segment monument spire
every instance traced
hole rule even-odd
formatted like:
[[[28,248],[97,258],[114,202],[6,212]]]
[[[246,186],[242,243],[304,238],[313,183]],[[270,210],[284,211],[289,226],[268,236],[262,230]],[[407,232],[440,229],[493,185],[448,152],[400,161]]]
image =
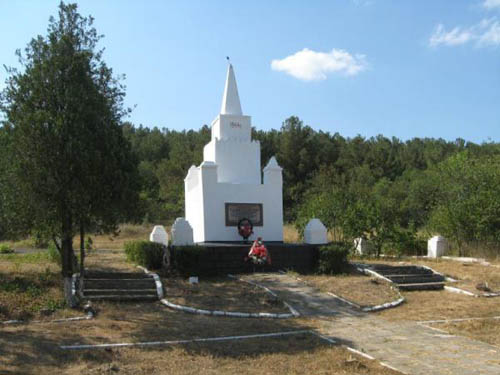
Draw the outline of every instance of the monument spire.
[[[242,115],[242,111],[235,77],[233,68],[231,63],[229,63],[227,75],[223,97],[221,109],[221,114],[236,115]]]

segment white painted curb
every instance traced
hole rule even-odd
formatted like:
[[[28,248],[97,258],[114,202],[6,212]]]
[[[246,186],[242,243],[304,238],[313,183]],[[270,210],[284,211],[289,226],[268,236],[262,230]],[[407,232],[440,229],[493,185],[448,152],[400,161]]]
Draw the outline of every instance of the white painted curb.
[[[210,310],[200,309],[192,307],[180,305],[171,302],[162,296],[159,301],[166,306],[175,310],[194,314],[216,316],[247,318],[261,318],[284,319],[301,316],[298,312],[286,302],[283,302],[290,311],[290,313],[273,313],[261,312],[255,313],[233,312],[214,310]],[[277,295],[269,289],[260,285],[240,279],[233,275],[227,275],[231,278],[258,286],[264,289],[273,296],[277,298]],[[138,267],[144,270],[144,272],[151,274],[146,268],[139,266]],[[156,274],[161,287],[161,282],[158,276]]]
[[[253,285],[263,289],[274,297],[278,299],[278,295],[270,289],[265,286],[252,281],[246,280],[241,279],[234,275],[228,274],[228,277],[235,279],[239,281],[247,283],[251,285]],[[291,314],[295,317],[299,317],[300,313],[288,303],[285,301],[283,301],[283,304],[290,310]]]
[[[500,292],[490,293],[478,294],[470,292],[466,290],[454,287],[449,286],[445,286],[444,289],[450,292],[462,294],[467,295],[472,297],[481,298],[479,297],[487,298],[500,297]]]
[[[350,301],[331,292],[327,292],[325,293],[340,300],[345,303],[363,311],[364,312],[375,312],[395,307],[405,302],[405,298],[401,294],[399,291],[391,286],[391,288],[397,292],[399,297],[397,300],[389,302],[379,305],[362,307],[362,306],[354,302]],[[308,285],[303,279],[297,277],[293,277],[296,279]],[[380,275],[379,276],[392,284],[394,284],[390,280]],[[363,268],[357,268],[360,272],[364,273]],[[283,271],[279,272],[283,274],[287,273]]]
[[[86,316],[82,316],[70,318],[66,318],[47,321],[39,320],[31,321],[15,320],[11,320],[0,322],[0,324],[8,325],[13,324],[34,324],[55,323],[59,323],[75,321],[90,320],[94,318],[94,314],[90,311]]]
[[[147,274],[152,276],[155,282],[155,284],[159,300],[161,300],[164,296],[163,287],[161,281],[161,280],[157,274],[149,271],[149,270],[139,265],[137,267],[142,270]]]
[[[204,342],[215,342],[235,340],[241,340],[257,338],[263,338],[285,336],[303,334],[310,334],[311,330],[298,330],[294,331],[290,331],[273,333],[258,334],[239,336],[229,336],[221,337],[203,338],[184,340],[158,341],[149,342],[129,343],[100,344],[88,345],[61,345],[60,348],[66,350],[96,349],[101,349],[123,347],[134,347],[138,346],[142,347],[146,346],[173,345],[193,343]]]

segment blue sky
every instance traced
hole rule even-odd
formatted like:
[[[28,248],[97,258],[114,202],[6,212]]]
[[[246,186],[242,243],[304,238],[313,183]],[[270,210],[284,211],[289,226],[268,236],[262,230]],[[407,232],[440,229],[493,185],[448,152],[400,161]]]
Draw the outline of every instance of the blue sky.
[[[260,129],[278,128],[287,117],[295,114],[314,129],[339,133],[344,136],[395,136],[404,140],[416,137],[440,137],[450,140],[460,137],[475,142],[500,141],[500,0],[401,0],[259,1],[174,1],[80,0],[79,13],[94,16],[96,29],[105,36],[101,44],[106,48],[104,58],[117,74],[126,74],[127,104],[135,108],[129,120],[137,125],[167,127],[173,129],[197,129],[204,124],[210,124],[219,111],[227,65],[225,58],[229,54],[234,67],[244,114],[252,116],[253,125]],[[45,35],[49,16],[56,15],[58,0],[0,0],[0,64],[16,66],[15,49],[24,47],[30,39],[38,34]],[[1,88],[7,73],[0,69]]]

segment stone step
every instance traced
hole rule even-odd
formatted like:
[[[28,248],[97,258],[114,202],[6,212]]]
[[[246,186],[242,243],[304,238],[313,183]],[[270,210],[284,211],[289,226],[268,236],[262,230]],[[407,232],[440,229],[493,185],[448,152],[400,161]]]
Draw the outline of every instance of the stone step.
[[[436,274],[431,273],[427,274],[423,274],[421,273],[419,274],[384,274],[384,276],[388,278],[395,277],[423,277],[435,275]]]
[[[401,275],[389,277],[390,280],[397,284],[412,284],[425,283],[444,282],[444,277],[440,275],[434,274],[429,275],[414,275],[416,276]]]
[[[444,283],[442,282],[433,282],[431,283],[424,283],[402,284],[396,284],[400,290],[410,291],[417,290],[439,290],[444,288]]]
[[[394,275],[417,274],[422,275],[429,274],[433,274],[432,270],[427,269],[414,266],[402,266],[398,267],[388,266],[382,267],[368,267],[372,270],[383,275]]]
[[[94,295],[116,295],[139,294],[157,294],[157,291],[154,287],[150,289],[84,289],[82,294],[86,297]]]
[[[114,279],[85,279],[83,284],[85,289],[97,289],[130,288],[140,289],[149,288],[154,288],[155,284],[154,279],[128,279],[124,280]]]
[[[158,300],[158,297],[156,293],[154,294],[137,294],[115,295],[97,295],[85,296],[85,299],[92,300],[111,300],[115,301],[138,300]]]
[[[142,279],[149,279],[153,277],[145,273],[135,272],[106,272],[86,271],[84,277],[86,279]]]

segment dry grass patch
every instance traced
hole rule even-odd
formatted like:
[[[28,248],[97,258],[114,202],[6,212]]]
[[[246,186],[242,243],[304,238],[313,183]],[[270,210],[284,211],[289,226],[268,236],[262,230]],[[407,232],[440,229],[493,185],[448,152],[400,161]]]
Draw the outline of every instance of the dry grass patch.
[[[36,253],[34,254],[16,254],[0,255],[0,321],[11,320],[47,320],[77,315],[78,311],[66,308],[62,291],[62,281],[59,267],[48,260],[46,253]]]
[[[203,309],[243,312],[247,312],[251,313],[255,312],[288,313],[289,311],[282,302],[261,288],[239,281],[226,278],[215,278],[202,280],[197,284],[190,284],[187,280],[178,278],[163,278],[163,284],[167,291],[166,298],[171,302],[182,305]]]
[[[412,321],[454,319],[472,317],[489,317],[498,315],[499,311],[499,300],[494,298],[475,298],[442,290],[440,291],[417,291],[401,292],[406,299],[406,303],[401,305],[397,308],[382,311],[376,314],[389,320]]]
[[[442,329],[452,334],[470,337],[470,338],[482,341],[493,345],[500,346],[500,320],[496,319],[488,319],[486,320],[478,320],[433,324],[432,326]]]
[[[93,236],[91,234],[94,248],[99,249],[111,249],[115,250],[124,249],[124,242],[135,240],[148,240],[154,225],[143,225],[123,224],[120,225],[116,236],[113,234],[106,234]],[[170,233],[170,227],[165,227],[166,231]]]
[[[133,264],[127,261],[125,253],[123,249],[106,249],[98,248],[86,253],[85,264],[85,269],[94,271],[113,272],[143,272]]]
[[[312,329],[307,320],[299,319],[276,320],[266,319],[244,319],[201,316],[171,311],[158,303],[99,303],[95,306],[100,312],[95,320],[68,323],[22,326],[0,328],[0,373],[19,373],[34,374],[56,372],[75,374],[102,374],[116,372],[127,374],[197,374],[201,373],[218,374],[232,374],[237,373],[256,374],[316,373],[353,374],[397,374],[380,366],[375,362],[355,357],[342,348],[334,346],[312,335],[307,334],[277,338],[266,338],[204,344],[196,343],[179,346],[167,346],[144,349],[140,348],[84,351],[72,352],[59,349],[59,345],[160,341],[304,330]]]
[[[393,301],[399,298],[398,292],[394,290],[389,283],[379,279],[369,277],[352,271],[351,273],[332,276],[326,275],[301,275],[300,278],[310,285],[324,292],[330,292],[357,304],[363,307],[377,305]]]

